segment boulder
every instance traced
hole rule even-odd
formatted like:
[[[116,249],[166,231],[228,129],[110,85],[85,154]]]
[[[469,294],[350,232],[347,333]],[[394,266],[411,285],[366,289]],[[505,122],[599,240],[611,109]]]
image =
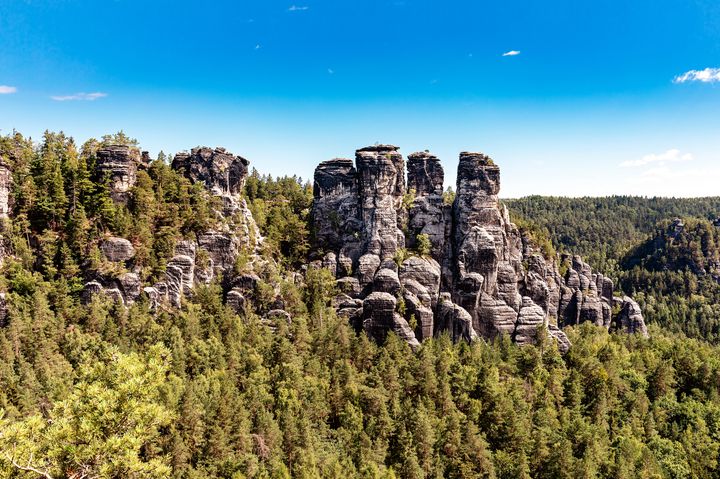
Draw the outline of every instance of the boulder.
[[[565,354],[570,350],[571,344],[566,334],[555,325],[551,324],[548,326],[548,330],[550,337],[554,339],[561,354]]]
[[[231,289],[226,295],[226,304],[236,313],[240,314],[243,310],[246,301],[244,296],[240,290],[236,289]]]
[[[458,341],[463,340],[469,342],[480,339],[479,338],[473,327],[471,315],[463,308],[452,302],[448,294],[441,294],[439,300],[435,316],[435,336],[447,333],[453,341]]]
[[[515,329],[514,336],[515,342],[521,345],[528,344],[534,344],[536,340],[538,328],[545,326],[545,313],[542,307],[537,305],[528,297],[522,297],[522,304]]]
[[[6,296],[6,292],[0,292],[0,328],[8,326],[8,308]]]
[[[387,268],[381,268],[376,272],[373,282],[373,291],[386,292],[394,295],[399,291],[401,287],[397,272]]]
[[[116,237],[109,237],[101,241],[99,246],[102,253],[107,260],[111,262],[126,262],[135,257],[135,250],[130,241],[124,238]]]
[[[358,269],[358,279],[361,286],[364,287],[373,282],[376,273],[381,263],[380,257],[374,254],[366,254],[359,258]]]
[[[373,292],[364,299],[363,303],[362,312],[363,328],[369,336],[373,338],[382,344],[385,340],[389,331],[393,330],[395,321],[396,298],[391,294],[384,292]]]
[[[441,267],[434,259],[416,256],[412,256],[404,260],[399,270],[400,276],[400,281],[404,284],[412,281],[422,285],[430,296],[432,307],[436,304],[439,296],[441,277]]]

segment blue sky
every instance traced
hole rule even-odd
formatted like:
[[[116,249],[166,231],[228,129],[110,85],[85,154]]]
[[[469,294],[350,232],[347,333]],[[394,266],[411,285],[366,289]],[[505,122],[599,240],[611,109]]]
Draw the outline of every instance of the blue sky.
[[[503,169],[502,197],[531,194],[578,195],[635,194],[673,196],[720,195],[720,2],[708,0],[604,1],[353,1],[333,0],[249,1],[0,0],[0,133],[17,130],[37,138],[45,129],[62,130],[80,141],[122,129],[152,153],[181,151],[197,145],[222,146],[249,159],[261,172],[310,176],[317,162],[339,156],[352,156],[356,148],[377,142],[397,144],[405,154],[429,148],[444,161],[447,184],[453,184],[458,152],[470,149],[489,153]]]

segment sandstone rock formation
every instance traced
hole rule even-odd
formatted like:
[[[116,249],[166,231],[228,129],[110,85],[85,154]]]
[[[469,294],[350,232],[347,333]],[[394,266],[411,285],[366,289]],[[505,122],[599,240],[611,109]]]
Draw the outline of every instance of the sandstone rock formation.
[[[116,277],[107,277],[91,272],[83,293],[85,301],[89,301],[93,295],[102,293],[123,304],[131,304],[143,294],[147,296],[153,309],[163,304],[173,307],[181,307],[182,298],[191,295],[196,284],[207,284],[220,275],[226,288],[228,304],[238,311],[244,303],[243,290],[233,287],[236,281],[234,268],[237,257],[242,247],[254,251],[260,243],[261,239],[251,213],[240,196],[248,170],[248,161],[221,148],[198,147],[187,153],[178,153],[171,165],[192,182],[204,184],[209,194],[221,198],[222,208],[215,212],[216,227],[199,233],[193,238],[179,240],[176,244],[174,253],[165,266],[164,278],[152,286],[143,285],[138,275],[133,269],[134,248],[126,238],[110,237],[101,240],[99,247],[107,261],[124,264],[131,271]],[[148,154],[126,146],[111,146],[99,149],[96,175],[100,178],[109,177],[112,198],[117,202],[126,202],[136,179],[138,169],[146,167],[149,161]]]
[[[248,173],[248,167],[249,163],[246,159],[227,152],[225,148],[220,147],[213,149],[205,147],[193,148],[190,153],[178,153],[172,161],[172,168],[179,171],[194,183],[199,182],[203,183],[211,194],[223,198],[225,214],[229,216],[236,212],[240,208],[239,197]]]
[[[110,184],[110,194],[114,201],[124,203],[128,200],[130,189],[135,185],[137,178],[137,174],[138,168],[142,168],[146,165],[143,161],[140,151],[136,148],[124,145],[112,145],[101,148],[97,152],[97,157],[95,170],[96,180],[102,180],[108,177]]]
[[[11,206],[11,194],[10,196],[12,185],[12,173],[8,166],[2,162],[0,162],[0,219],[9,217]]]
[[[158,305],[165,302],[174,307],[180,307],[183,297],[191,294],[196,284],[207,284],[220,275],[226,292],[226,303],[239,312],[245,303],[244,290],[235,284],[243,280],[235,277],[234,264],[242,248],[254,251],[261,241],[256,225],[245,202],[240,196],[248,171],[248,161],[221,148],[198,147],[191,150],[191,153],[180,153],[173,159],[172,166],[192,182],[203,184],[211,195],[218,197],[222,200],[222,210],[216,212],[217,227],[197,234],[195,238],[179,241],[176,245],[174,255],[166,265],[165,278],[146,291]]]
[[[8,310],[6,298],[6,293],[0,291],[0,327],[3,327],[7,326],[7,320]]]
[[[124,238],[114,237],[108,237],[100,242],[100,250],[108,261],[115,262],[125,262],[131,259],[135,256],[135,250],[130,241]]]
[[[343,294],[336,302],[337,311],[381,343],[391,330],[414,346],[428,337],[446,333],[454,339],[471,341],[506,334],[521,344],[534,343],[541,328],[557,342],[560,350],[566,352],[570,346],[561,326],[588,321],[607,328],[613,324],[612,305],[617,302],[622,314],[613,321],[626,331],[647,334],[639,307],[629,298],[613,298],[613,281],[593,271],[580,257],[564,255],[558,258],[544,258],[511,221],[507,210],[499,201],[500,169],[489,157],[481,153],[460,153],[455,199],[451,207],[443,202],[444,173],[438,158],[426,151],[408,155],[406,185],[403,159],[396,146],[378,145],[357,150],[355,160],[336,159],[321,163],[315,171],[314,201],[313,210],[315,264],[333,271]],[[427,257],[409,254],[405,248],[415,248],[420,233],[431,239],[431,254]]]

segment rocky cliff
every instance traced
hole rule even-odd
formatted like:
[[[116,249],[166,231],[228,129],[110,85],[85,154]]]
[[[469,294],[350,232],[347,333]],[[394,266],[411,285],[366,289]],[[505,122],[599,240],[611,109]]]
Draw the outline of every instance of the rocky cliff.
[[[143,286],[133,262],[135,251],[129,240],[123,238],[109,237],[100,241],[99,247],[106,261],[120,265],[128,272],[110,277],[94,272],[87,273],[91,276],[85,286],[84,295],[87,301],[95,294],[102,292],[123,304],[133,304],[143,293],[148,296],[154,308],[167,304],[172,307],[180,307],[184,296],[191,295],[196,284],[209,284],[215,277],[220,276],[230,303],[238,308],[244,303],[245,285],[253,280],[237,275],[234,266],[241,249],[253,252],[261,240],[250,211],[240,195],[248,172],[248,161],[221,148],[198,147],[187,153],[178,153],[172,163],[172,167],[194,183],[203,184],[210,195],[217,198],[219,206],[215,214],[215,227],[197,234],[192,238],[186,238],[176,242],[174,254],[166,265],[164,278],[155,284]],[[96,176],[109,178],[110,195],[116,202],[126,202],[136,181],[137,170],[147,167],[147,155],[125,146],[109,146],[98,151]]]
[[[508,210],[499,202],[500,168],[483,153],[460,153],[455,199],[450,206],[443,199],[444,172],[438,158],[427,152],[414,153],[408,156],[406,180],[405,163],[396,146],[378,145],[357,150],[355,160],[336,159],[320,163],[315,172],[313,217],[314,229],[315,266],[327,267],[336,275],[342,294],[336,301],[338,312],[381,342],[390,330],[414,345],[429,337],[447,333],[454,339],[472,340],[506,334],[521,344],[534,343],[539,330],[544,330],[557,341],[561,350],[567,350],[570,344],[561,328],[566,325],[589,321],[600,326],[647,334],[639,306],[629,297],[613,297],[613,281],[595,272],[578,256],[544,257],[509,219]],[[430,251],[423,255],[412,253],[421,236],[430,241]],[[619,312],[613,318],[613,305]]]
[[[395,145],[377,145],[356,150],[355,160],[335,159],[321,163],[315,171],[312,213],[313,247],[309,266],[327,268],[335,276],[341,293],[335,299],[336,310],[356,327],[382,343],[391,331],[415,347],[424,340],[447,332],[454,340],[473,341],[505,334],[521,344],[535,343],[539,331],[545,331],[565,351],[570,345],[561,327],[589,321],[599,326],[648,335],[640,308],[631,298],[614,296],[613,281],[594,271],[578,256],[544,257],[529,238],[510,221],[507,209],[499,202],[500,169],[486,154],[465,152],[460,154],[454,200],[443,197],[444,171],[439,159],[427,151],[412,154],[405,160]],[[150,285],[136,261],[136,246],[129,239],[110,235],[94,240],[103,262],[102,267],[84,270],[84,301],[101,293],[126,306],[146,295],[152,308],[181,307],[184,298],[192,295],[196,286],[219,280],[227,304],[239,312],[257,292],[260,280],[264,282],[262,318],[288,319],[275,279],[256,275],[274,261],[257,254],[263,241],[242,194],[250,162],[221,148],[199,147],[175,156],[171,167],[208,195],[212,218],[198,230],[174,241],[174,251],[157,281]],[[149,156],[132,147],[114,144],[97,150],[94,178],[108,187],[111,198],[121,205],[132,199],[139,171],[148,168]],[[11,213],[11,171],[0,163],[0,220]],[[301,275],[291,271],[286,273],[296,285]],[[4,302],[0,300],[0,324]]]

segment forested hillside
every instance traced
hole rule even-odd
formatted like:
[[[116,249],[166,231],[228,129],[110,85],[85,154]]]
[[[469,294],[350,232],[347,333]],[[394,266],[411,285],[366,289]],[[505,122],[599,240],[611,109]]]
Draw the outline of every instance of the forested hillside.
[[[647,321],[659,323],[665,330],[682,331],[692,337],[702,338],[714,342],[720,341],[720,287],[717,267],[720,250],[717,243],[720,232],[720,197],[700,198],[649,198],[618,196],[605,198],[530,197],[505,201],[516,217],[530,224],[544,236],[550,239],[556,250],[582,254],[593,267],[601,269],[617,280],[624,292],[631,294],[642,305]]]
[[[336,281],[327,269],[304,267],[310,245],[310,183],[294,177],[272,178],[251,172],[241,193],[258,229],[249,232],[252,241],[240,243],[234,263],[184,296],[178,308],[153,300],[155,287],[143,289],[130,301],[129,289],[113,297],[111,285],[127,283],[130,274],[149,284],[170,283],[177,251],[188,238],[225,238],[217,210],[231,208],[175,170],[163,154],[144,165],[122,203],[113,200],[108,189],[109,178],[94,175],[100,147],[136,143],[121,133],[79,146],[65,134],[47,133],[38,145],[19,135],[0,137],[0,160],[12,173],[12,215],[1,219],[3,258],[0,282],[5,313],[0,319],[0,477],[15,478],[292,478],[578,478],[720,478],[720,348],[702,339],[692,339],[658,325],[675,323],[662,319],[654,290],[636,289],[652,322],[650,338],[607,331],[590,323],[565,328],[573,347],[564,355],[540,327],[534,345],[518,346],[505,334],[493,340],[454,343],[447,334],[425,340],[415,350],[392,332],[380,346],[335,313]],[[707,223],[687,221],[672,263],[684,268],[687,254],[711,273],[717,236]],[[655,248],[634,250],[618,247],[616,272],[685,275],[665,268]],[[226,282],[231,273],[253,281],[254,295],[241,296],[244,304],[230,304]],[[126,237],[134,250],[132,262],[107,259],[128,251],[106,249],[109,238]],[[86,295],[89,273],[109,294]],[[644,223],[638,216],[627,243],[647,239],[637,231]],[[214,259],[198,252],[195,258],[197,269]],[[645,232],[666,241],[664,225]],[[527,212],[524,216],[550,230],[549,223]],[[708,236],[698,250],[691,238]],[[292,318],[268,318],[280,309]],[[564,231],[577,235],[570,217]],[[695,314],[690,306],[673,314]],[[572,250],[564,242],[556,242],[555,248]],[[245,212],[233,210],[232,222]],[[582,252],[592,258],[588,241]]]

